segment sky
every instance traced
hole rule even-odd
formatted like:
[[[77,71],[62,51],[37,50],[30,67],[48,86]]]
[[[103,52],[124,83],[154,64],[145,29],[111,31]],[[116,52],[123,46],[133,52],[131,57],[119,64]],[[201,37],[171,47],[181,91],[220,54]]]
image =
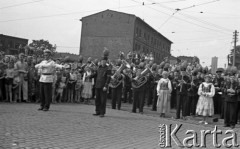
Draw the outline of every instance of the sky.
[[[173,42],[171,49],[172,56],[199,56],[202,66],[211,66],[211,57],[218,56],[218,67],[223,67],[227,62],[227,55],[233,47],[233,32],[240,29],[240,11],[239,13],[240,0],[0,0],[0,34],[25,38],[29,39],[29,44],[33,40],[43,39],[57,45],[57,51],[79,54],[81,30],[81,18],[107,9],[133,14],[141,18],[159,32]]]

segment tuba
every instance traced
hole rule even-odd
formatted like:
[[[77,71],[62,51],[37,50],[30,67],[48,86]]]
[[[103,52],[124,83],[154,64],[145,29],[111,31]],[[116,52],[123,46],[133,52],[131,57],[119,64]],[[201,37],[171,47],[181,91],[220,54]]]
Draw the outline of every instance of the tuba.
[[[139,88],[145,84],[147,84],[145,83],[149,80],[148,79],[146,75],[149,73],[153,73],[149,67],[147,67],[146,69],[145,67],[145,71],[144,69],[139,76],[137,76],[133,79],[132,80],[132,87],[135,88]]]
[[[111,75],[111,78],[109,86],[112,88],[117,88],[122,82],[124,78],[121,74],[121,73],[125,68],[129,68],[130,64],[129,64],[124,60],[122,60],[122,64],[121,65],[116,71],[112,77]]]

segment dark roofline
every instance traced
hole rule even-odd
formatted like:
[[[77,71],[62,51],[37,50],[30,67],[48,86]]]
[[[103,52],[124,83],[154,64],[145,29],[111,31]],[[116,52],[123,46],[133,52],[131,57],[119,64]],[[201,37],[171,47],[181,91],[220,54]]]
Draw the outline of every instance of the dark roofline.
[[[139,17],[135,17],[142,22],[156,32],[158,33],[156,34],[158,34],[168,41],[172,44],[173,42],[164,36],[159,32],[156,30],[151,26],[140,18]]]
[[[2,34],[0,34],[0,36],[12,38],[24,40],[28,40],[26,41],[30,40],[28,39],[17,37],[11,36]]]
[[[127,15],[134,16],[136,15],[126,13],[113,10],[107,9],[106,10],[95,13],[81,18],[80,21],[82,21],[82,19],[93,16],[94,15],[95,15],[108,11],[116,12],[117,13],[121,13]]]

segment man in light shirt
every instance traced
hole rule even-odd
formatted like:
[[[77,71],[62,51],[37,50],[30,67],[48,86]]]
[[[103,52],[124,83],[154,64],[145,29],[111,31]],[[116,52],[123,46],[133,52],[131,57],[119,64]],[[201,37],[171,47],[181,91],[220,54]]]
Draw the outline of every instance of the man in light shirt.
[[[41,74],[39,82],[40,82],[40,98],[41,104],[39,109],[38,110],[48,111],[50,107],[50,105],[52,98],[52,87],[53,79],[54,79],[53,75],[55,71],[55,68],[60,68],[61,70],[63,66],[56,63],[51,59],[51,51],[47,49],[45,50],[44,51],[44,57],[45,59],[40,63],[34,66],[36,67],[34,68],[41,69]]]
[[[19,89],[18,100],[21,101],[22,94],[23,92],[23,99],[25,102],[29,102],[28,99],[28,73],[27,68],[28,70],[28,65],[24,60],[25,55],[22,53],[20,53],[19,56],[19,61],[17,61],[15,65],[15,69],[17,72],[20,80],[19,85]]]

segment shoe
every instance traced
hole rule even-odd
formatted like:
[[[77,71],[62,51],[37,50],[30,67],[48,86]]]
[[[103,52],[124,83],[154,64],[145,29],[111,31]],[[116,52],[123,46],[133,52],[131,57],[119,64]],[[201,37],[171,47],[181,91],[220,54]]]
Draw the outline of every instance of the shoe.
[[[204,124],[207,125],[208,125],[208,122],[205,121]]]
[[[44,107],[43,111],[49,111],[49,109],[45,108]]]
[[[143,112],[138,112],[141,114],[143,114]]]
[[[204,121],[199,121],[200,124],[204,123]]]
[[[163,119],[164,118],[166,117],[164,112],[162,115]]]
[[[104,117],[104,115],[99,115],[99,117]]]
[[[101,114],[95,113],[94,112],[93,116],[99,116]]]
[[[231,128],[234,129],[235,127],[235,125],[232,125]]]
[[[225,124],[223,127],[229,127],[230,125]]]
[[[184,120],[188,120],[187,119],[185,116],[181,118]]]
[[[136,113],[136,111],[132,111],[132,113]]]
[[[38,110],[40,110],[38,111],[42,110],[44,109],[40,107]]]

